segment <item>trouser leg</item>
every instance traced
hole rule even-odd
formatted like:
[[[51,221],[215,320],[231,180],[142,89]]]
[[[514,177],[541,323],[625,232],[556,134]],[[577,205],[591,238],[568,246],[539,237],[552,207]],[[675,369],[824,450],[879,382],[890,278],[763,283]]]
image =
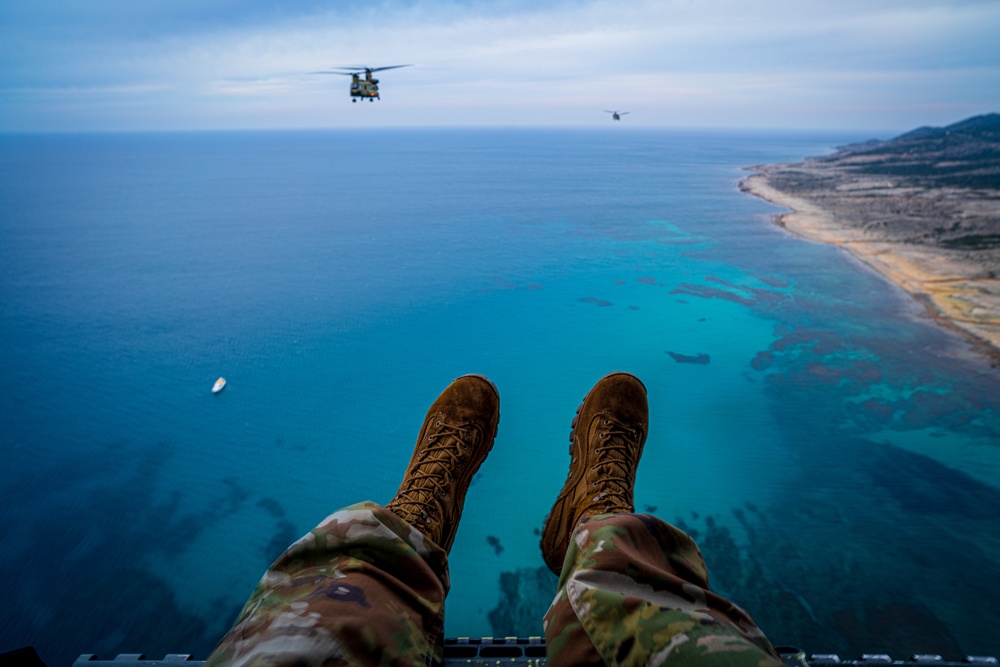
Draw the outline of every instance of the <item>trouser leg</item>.
[[[558,592],[544,620],[550,666],[569,665],[641,665],[755,667],[781,664],[772,646],[745,611],[709,589],[706,567],[697,545],[684,532],[652,516],[637,514],[610,514],[584,518],[576,527],[562,568]]]
[[[394,513],[373,502],[364,502],[338,511],[326,518],[320,525],[288,548],[267,571],[227,635],[222,639],[205,664],[209,667],[227,665],[246,666],[423,665],[438,664],[442,661],[444,600],[449,587],[447,553]]]

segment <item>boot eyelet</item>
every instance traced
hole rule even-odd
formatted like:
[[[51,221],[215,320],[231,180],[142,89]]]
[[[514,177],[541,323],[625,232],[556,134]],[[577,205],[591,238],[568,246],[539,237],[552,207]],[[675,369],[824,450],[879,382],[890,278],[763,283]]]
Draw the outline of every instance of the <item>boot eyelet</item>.
[[[436,426],[434,427],[439,427],[441,426],[441,422],[440,420],[436,420],[434,425]]]

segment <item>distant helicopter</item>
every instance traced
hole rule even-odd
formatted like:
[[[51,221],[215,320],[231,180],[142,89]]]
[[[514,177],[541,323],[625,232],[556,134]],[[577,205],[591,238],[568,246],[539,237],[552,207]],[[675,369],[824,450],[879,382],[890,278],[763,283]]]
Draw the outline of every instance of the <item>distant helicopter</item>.
[[[379,80],[372,77],[373,72],[410,66],[412,65],[396,65],[372,68],[368,67],[345,67],[335,71],[325,71],[313,72],[317,74],[329,74],[350,75],[352,79],[350,88],[351,102],[356,103],[358,98],[366,98],[371,102],[380,98],[378,86]],[[364,72],[364,79],[360,76]]]
[[[604,110],[608,113],[611,113],[614,121],[620,121],[620,117],[629,113],[628,111],[622,112],[615,110]]]

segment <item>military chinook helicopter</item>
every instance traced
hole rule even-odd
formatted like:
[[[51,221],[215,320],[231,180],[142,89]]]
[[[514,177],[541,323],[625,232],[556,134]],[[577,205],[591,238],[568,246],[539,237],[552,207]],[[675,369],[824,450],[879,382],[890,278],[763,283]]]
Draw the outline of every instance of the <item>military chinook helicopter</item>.
[[[356,103],[359,98],[367,99],[371,102],[380,98],[378,86],[379,80],[372,77],[374,72],[410,66],[412,65],[396,65],[372,68],[368,67],[345,67],[335,71],[326,71],[314,72],[318,74],[331,74],[348,75],[352,77],[350,89],[351,100]]]

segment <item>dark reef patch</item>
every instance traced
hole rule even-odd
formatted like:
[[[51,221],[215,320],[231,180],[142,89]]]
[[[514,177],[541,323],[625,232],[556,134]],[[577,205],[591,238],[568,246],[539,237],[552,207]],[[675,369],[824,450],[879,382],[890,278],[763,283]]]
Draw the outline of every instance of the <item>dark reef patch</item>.
[[[860,405],[870,419],[878,423],[889,423],[893,418],[895,411],[894,407],[889,402],[875,398],[864,400]]]
[[[272,517],[280,519],[286,517],[287,513],[280,503],[275,499],[271,497],[263,497],[255,504],[260,508],[265,510]]]
[[[216,600],[206,618],[195,614],[178,601],[172,589],[151,563],[167,561],[185,551],[198,536],[243,507],[251,494],[234,479],[219,480],[215,499],[203,513],[185,511],[179,491],[163,495],[157,491],[165,460],[170,456],[171,444],[162,442],[143,448],[127,443],[101,445],[81,456],[79,467],[61,462],[57,471],[37,462],[29,474],[40,479],[60,478],[62,492],[39,500],[48,519],[26,524],[17,517],[25,501],[22,491],[34,487],[51,489],[51,484],[27,484],[21,489],[0,489],[0,525],[19,547],[5,550],[0,557],[0,568],[17,573],[22,582],[0,611],[0,643],[6,646],[34,645],[48,665],[69,664],[82,652],[114,656],[129,646],[153,656],[182,651],[205,657],[238,613],[239,606]]]
[[[746,296],[742,296],[733,292],[726,290],[709,286],[690,284],[682,284],[670,292],[672,294],[691,296],[708,299],[718,299],[737,303],[748,307],[754,303],[753,299]]]
[[[271,563],[291,545],[295,541],[300,537],[299,533],[295,525],[287,520],[283,519],[278,522],[277,527],[268,543],[262,547],[262,555],[267,563]]]
[[[850,656],[874,652],[895,654],[936,653],[957,660],[963,655],[993,654],[990,637],[1000,621],[1000,610],[981,601],[992,599],[1000,568],[993,555],[1000,546],[1000,535],[995,531],[1000,513],[1000,492],[921,454],[844,435],[833,452],[811,452],[785,493],[770,504],[748,504],[728,515],[675,517],[674,523],[696,540],[706,561],[713,589],[747,610],[772,641]],[[942,600],[968,600],[979,611],[973,618],[961,604],[942,604]]]
[[[612,306],[614,303],[607,301],[596,298],[596,297],[589,296],[579,298],[578,301],[585,303],[592,303],[600,307],[605,307]]]
[[[542,635],[542,620],[556,592],[558,579],[546,566],[536,568],[521,568],[514,571],[501,571],[499,579],[500,597],[497,607],[489,612],[488,617],[494,637],[514,636],[529,637]]]
[[[494,550],[495,554],[498,556],[504,551],[504,547],[503,547],[499,538],[493,535],[489,535],[486,537],[486,541],[490,547]]]
[[[636,279],[636,282],[656,286],[664,286],[665,283],[660,282],[656,281],[654,277],[648,276],[644,276]]]
[[[682,363],[702,365],[708,365],[710,362],[710,355],[705,353],[701,353],[694,355],[687,355],[670,351],[665,351],[678,363]]]
[[[913,393],[908,400],[898,402],[904,410],[901,416],[901,423],[908,428],[922,428],[930,426],[945,428],[960,428],[968,426],[980,416],[975,404],[962,394],[951,392],[944,393],[921,390]]]
[[[768,351],[760,351],[751,362],[752,368],[759,371],[765,370],[773,364],[774,356],[772,352]]]
[[[750,363],[755,370],[768,372],[765,378],[770,393],[778,399],[777,410],[785,414],[811,413],[816,421],[847,428],[853,433],[882,430],[887,427],[901,431],[924,429],[956,430],[988,438],[995,437],[989,416],[996,410],[989,396],[957,383],[942,389],[934,376],[933,357],[913,360],[910,375],[901,382],[893,372],[885,366],[883,353],[877,345],[871,348],[860,347],[841,332],[830,329],[779,325],[774,330],[776,337],[767,350],[759,352]],[[817,392],[829,395],[826,401],[807,400]],[[882,388],[891,377],[893,386]]]
[[[882,445],[874,449],[863,470],[873,485],[885,491],[908,512],[917,515],[937,514],[947,516],[961,516],[966,518],[987,520],[1000,518],[1000,493],[962,472],[947,467],[928,457],[889,445]]]
[[[792,283],[790,279],[783,277],[763,275],[758,274],[754,276],[761,282],[771,287],[779,289],[784,289],[790,287]]]

